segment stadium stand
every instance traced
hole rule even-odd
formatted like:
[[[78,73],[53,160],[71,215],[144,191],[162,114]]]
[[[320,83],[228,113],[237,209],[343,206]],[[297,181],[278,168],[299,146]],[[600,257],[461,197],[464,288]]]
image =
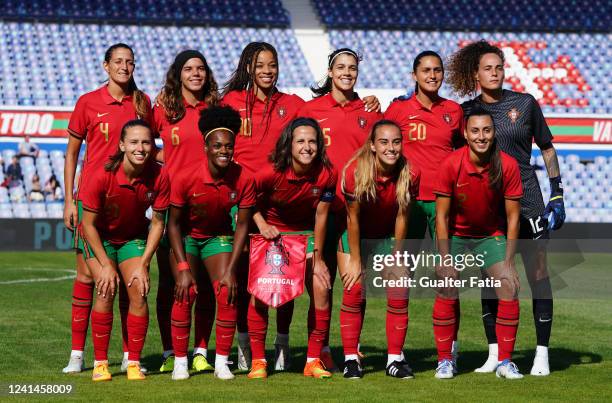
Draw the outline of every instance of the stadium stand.
[[[457,0],[441,2],[406,2],[387,0],[373,2],[365,0],[355,0],[348,2],[331,2],[324,0],[312,0],[313,4],[324,24],[331,28],[344,28],[421,30],[419,29],[460,31],[467,30],[490,31],[529,31],[552,32],[574,31],[585,32],[608,32],[609,28],[611,2],[604,0],[595,0],[587,2],[579,2],[571,0],[544,0],[540,1],[522,0],[496,0],[485,2],[475,2],[468,0]]]
[[[518,91],[527,91],[539,100],[545,113],[588,113],[607,114],[612,113],[612,84],[607,76],[612,66],[612,43],[610,34],[495,33],[461,32],[330,30],[329,35],[332,47],[336,48],[348,46],[362,53],[364,61],[360,69],[360,86],[367,88],[409,88],[411,84],[412,59],[422,50],[431,49],[447,57],[466,43],[486,37],[503,48],[507,59],[506,86]],[[456,98],[445,85],[441,95],[451,98]]]
[[[231,28],[117,25],[113,25],[0,22],[0,51],[4,56],[0,65],[0,74],[3,78],[0,88],[0,105],[73,106],[79,95],[97,88],[106,78],[101,64],[105,50],[111,43],[126,42],[135,50],[137,67],[135,78],[140,88],[154,97],[161,87],[166,70],[176,54],[181,50],[188,48],[201,49],[211,65],[217,80],[220,84],[224,83],[234,69],[243,48],[249,41],[262,40],[275,44],[279,53],[280,72],[279,83],[281,87],[303,87],[312,83],[313,77],[291,30],[276,28]],[[43,78],[32,81],[31,77]]]
[[[238,25],[286,27],[289,25],[289,16],[279,0],[209,0],[189,1],[167,0],[135,0],[110,2],[103,0],[93,0],[85,2],[66,0],[4,0],[0,17],[7,19],[24,20],[59,21],[102,21],[130,23],[153,23],[162,24],[166,23],[233,26]]]

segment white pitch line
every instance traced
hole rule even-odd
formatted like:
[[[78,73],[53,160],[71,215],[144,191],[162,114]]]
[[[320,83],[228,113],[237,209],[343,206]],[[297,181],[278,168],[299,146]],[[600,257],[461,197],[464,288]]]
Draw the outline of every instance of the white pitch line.
[[[11,268],[3,270],[14,270],[37,271],[48,271],[57,272],[72,273],[67,276],[54,277],[50,278],[38,278],[24,279],[4,281],[0,281],[0,285],[23,284],[27,283],[44,282],[50,282],[61,281],[75,278],[76,272],[73,270],[61,269],[35,268]]]

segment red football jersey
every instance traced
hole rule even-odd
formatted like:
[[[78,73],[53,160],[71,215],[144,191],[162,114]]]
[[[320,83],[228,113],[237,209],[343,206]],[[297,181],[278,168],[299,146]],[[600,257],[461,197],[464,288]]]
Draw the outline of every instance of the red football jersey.
[[[335,170],[320,165],[311,169],[311,172],[298,177],[292,167],[283,172],[275,172],[273,165],[269,164],[254,177],[259,209],[268,224],[276,226],[280,232],[314,230],[316,209],[319,201],[330,202],[334,201],[337,178],[337,174]]]
[[[126,95],[120,102],[111,96],[106,85],[83,95],[79,98],[71,115],[68,128],[70,134],[86,142],[86,151],[80,178],[88,177],[90,171],[101,167],[107,163],[110,156],[114,155],[118,148],[121,131],[125,123],[138,117],[133,104],[133,96]],[[151,121],[151,113],[141,118]]]
[[[343,168],[359,147],[364,144],[370,132],[372,126],[383,117],[382,113],[366,112],[364,102],[357,97],[344,106],[340,105],[333,97],[331,93],[306,102],[299,112],[297,116],[309,117],[317,120],[324,134],[327,154],[330,160],[338,172],[342,172]]]
[[[488,166],[481,171],[469,160],[469,146],[465,146],[450,154],[442,163],[439,169],[437,185],[434,189],[434,193],[452,198],[449,219],[449,235],[480,238],[506,234],[506,219],[504,199],[520,199],[523,194],[520,172],[516,160],[504,152],[500,152],[503,174],[503,184],[500,191],[494,191],[489,185]]]
[[[148,231],[149,221],[145,216],[146,210],[150,207],[158,211],[166,210],[169,205],[170,184],[166,170],[155,163],[151,163],[145,169],[140,177],[136,178],[130,183],[121,164],[115,172],[108,172],[102,166],[91,172],[87,179],[83,181],[80,196],[84,209],[98,213],[96,226],[102,239],[114,243],[121,244],[139,237],[146,237]]]
[[[395,231],[395,223],[399,207],[397,202],[396,189],[397,182],[399,175],[397,174],[389,178],[381,177],[376,177],[376,199],[360,202],[359,226],[360,230],[360,235],[362,239],[378,239],[387,238],[393,236]],[[347,202],[355,202],[354,191],[355,193],[355,173],[357,166],[357,161],[353,161],[347,168],[345,172],[343,193]],[[417,169],[410,169],[410,187],[409,191],[412,198],[417,198],[419,189],[420,176]]]
[[[154,129],[160,136],[163,142],[164,158],[164,164],[167,168],[168,174],[171,180],[180,168],[197,163],[202,163],[206,160],[203,137],[198,128],[198,124],[201,111],[207,108],[207,104],[201,100],[197,105],[193,106],[184,101],[185,114],[180,121],[173,123],[169,122],[167,118],[165,109],[160,105],[155,105],[153,112],[153,125]]]
[[[244,167],[248,174],[254,174],[267,164],[269,156],[273,150],[284,128],[297,116],[297,112],[304,103],[300,96],[276,92],[267,103],[256,98],[252,108],[252,116],[247,116],[246,91],[232,91],[222,98],[221,104],[231,106],[240,113],[242,120],[241,131],[236,137],[234,160]]]
[[[392,103],[384,114],[385,119],[393,120],[400,126],[403,136],[403,152],[410,162],[420,170],[422,177],[420,184],[419,200],[430,201],[436,200],[433,190],[435,185],[437,173],[440,164],[453,150],[454,144],[462,143],[463,135],[463,112],[461,106],[455,102],[442,98],[435,102],[430,110],[423,106],[414,94],[409,100],[399,100]]]
[[[240,208],[247,208],[252,207],[256,204],[254,185],[254,180],[239,165],[232,163],[222,179],[215,181],[210,174],[207,162],[180,170],[172,180],[170,203],[174,206],[188,208],[189,235],[194,238],[204,238],[222,235],[232,235],[232,225],[230,213],[232,207],[236,205]]]

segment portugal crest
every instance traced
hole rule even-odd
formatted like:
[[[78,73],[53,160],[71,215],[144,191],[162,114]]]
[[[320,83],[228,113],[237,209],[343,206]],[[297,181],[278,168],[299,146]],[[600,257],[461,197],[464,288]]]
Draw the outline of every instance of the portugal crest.
[[[318,186],[313,186],[311,190],[313,196],[320,196],[321,192],[321,188]]]
[[[232,202],[236,201],[237,197],[237,192],[235,191],[230,191],[229,194],[229,200]]]
[[[278,117],[282,119],[283,118],[286,116],[286,108],[284,106],[280,106],[277,110]]]
[[[360,116],[359,118],[358,116],[358,124],[360,128],[364,129],[366,127],[367,123],[367,122],[366,118]]]
[[[512,108],[507,114],[508,118],[509,117],[513,124],[517,121],[520,115],[520,113],[516,108]]]
[[[443,113],[443,118],[446,123],[450,125],[452,121],[451,115],[449,113],[445,113],[444,115]]]
[[[147,191],[145,194],[145,195],[147,202],[152,203],[155,197],[156,192],[152,191]]]
[[[265,264],[271,267],[269,274],[282,275],[286,274],[281,270],[285,267],[288,266],[289,262],[288,254],[280,241],[279,242],[275,242],[266,250]]]

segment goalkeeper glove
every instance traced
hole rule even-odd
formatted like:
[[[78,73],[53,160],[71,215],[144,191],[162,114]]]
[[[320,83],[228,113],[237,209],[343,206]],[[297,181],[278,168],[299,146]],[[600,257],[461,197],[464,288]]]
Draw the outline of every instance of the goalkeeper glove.
[[[548,221],[548,230],[558,230],[563,226],[566,216],[563,197],[563,189],[560,176],[554,178],[550,178],[551,195],[548,203],[544,211],[543,217]]]

